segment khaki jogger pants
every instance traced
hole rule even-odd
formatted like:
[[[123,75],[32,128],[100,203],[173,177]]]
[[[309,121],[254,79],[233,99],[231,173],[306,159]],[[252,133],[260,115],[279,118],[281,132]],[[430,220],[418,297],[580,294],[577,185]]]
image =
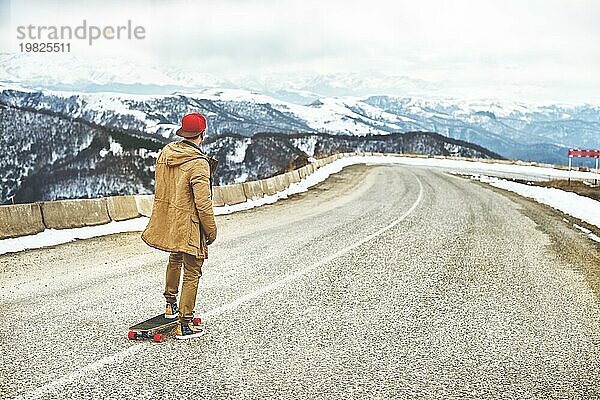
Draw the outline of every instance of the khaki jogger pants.
[[[188,254],[179,252],[172,252],[169,256],[166,273],[166,282],[164,295],[167,302],[176,302],[179,285],[182,263],[184,270],[180,301],[179,302],[179,320],[183,323],[189,323],[193,318],[193,309],[195,304],[199,280],[202,274],[201,268],[204,260]]]

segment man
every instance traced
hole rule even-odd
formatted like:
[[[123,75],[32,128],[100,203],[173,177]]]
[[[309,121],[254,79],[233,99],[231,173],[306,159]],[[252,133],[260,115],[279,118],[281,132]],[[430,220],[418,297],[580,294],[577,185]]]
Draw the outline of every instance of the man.
[[[204,333],[202,329],[192,325],[193,313],[203,261],[208,257],[208,246],[216,240],[217,232],[212,205],[212,177],[218,161],[203,154],[199,147],[205,135],[206,129],[206,119],[202,114],[194,113],[183,116],[181,128],[175,133],[184,140],[167,144],[161,151],[156,161],[155,176],[155,193],[153,209],[149,224],[141,236],[145,243],[158,249],[170,252],[166,275],[166,282],[164,295],[166,300],[165,318],[179,318],[176,333],[176,339],[189,339],[197,337]],[[179,307],[177,303],[177,297],[182,265],[184,270]]]

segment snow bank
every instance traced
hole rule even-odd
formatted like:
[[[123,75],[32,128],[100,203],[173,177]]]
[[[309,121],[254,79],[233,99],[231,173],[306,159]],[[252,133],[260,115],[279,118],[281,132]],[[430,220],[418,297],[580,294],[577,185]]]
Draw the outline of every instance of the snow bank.
[[[0,254],[22,251],[28,249],[38,248],[56,245],[65,243],[80,239],[84,239],[118,233],[144,230],[149,220],[146,216],[129,220],[116,222],[114,221],[107,224],[86,227],[66,229],[47,229],[37,234],[18,237],[0,240]]]
[[[214,207],[215,215],[229,214],[234,212],[251,209],[262,205],[274,203],[281,199],[285,199],[294,194],[308,191],[309,188],[327,179],[332,174],[339,172],[346,166],[365,162],[354,162],[351,160],[358,157],[349,157],[337,160],[320,168],[313,173],[297,183],[293,183],[287,188],[273,195],[267,195],[260,199],[254,200],[249,200],[243,203],[230,206],[226,205],[222,207]]]
[[[600,228],[600,202],[591,198],[558,189],[524,184],[486,176],[480,176],[475,178],[492,186],[513,192],[525,197],[531,198],[540,203],[547,205],[573,217],[577,218],[590,224]],[[590,232],[584,232],[589,234]]]

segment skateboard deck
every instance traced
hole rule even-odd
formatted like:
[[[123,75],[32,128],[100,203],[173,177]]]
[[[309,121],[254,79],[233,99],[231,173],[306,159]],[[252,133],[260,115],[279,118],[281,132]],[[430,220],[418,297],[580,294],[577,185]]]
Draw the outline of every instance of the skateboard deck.
[[[163,342],[165,338],[165,334],[169,332],[175,328],[178,322],[178,318],[169,319],[165,317],[163,312],[161,314],[134,325],[129,328],[128,337],[130,340],[143,339],[149,339],[158,342]],[[201,320],[198,316],[193,319],[193,325],[200,325]]]

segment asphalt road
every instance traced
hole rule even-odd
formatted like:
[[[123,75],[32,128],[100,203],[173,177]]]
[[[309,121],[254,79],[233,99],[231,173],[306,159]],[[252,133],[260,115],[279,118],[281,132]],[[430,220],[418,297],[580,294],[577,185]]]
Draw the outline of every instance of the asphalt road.
[[[219,237],[204,268],[197,305],[205,320],[207,334],[196,341],[182,342],[170,337],[162,344],[126,340],[127,327],[162,310],[164,270],[167,254],[146,247],[136,233],[119,234],[0,257],[0,397],[59,398],[440,398],[600,398],[600,247],[564,222],[561,215],[532,202],[471,181],[432,170],[403,166],[352,166],[308,192],[273,205],[218,218]]]

